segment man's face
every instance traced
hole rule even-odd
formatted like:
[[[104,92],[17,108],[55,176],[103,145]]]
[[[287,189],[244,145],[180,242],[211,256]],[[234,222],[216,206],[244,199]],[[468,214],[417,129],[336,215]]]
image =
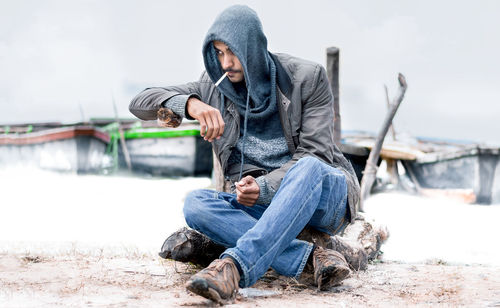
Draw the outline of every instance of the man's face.
[[[225,43],[218,41],[214,41],[213,44],[217,54],[218,59],[220,62],[223,70],[228,73],[227,75],[230,81],[234,83],[244,81],[244,75],[243,68],[239,60],[233,53]]]

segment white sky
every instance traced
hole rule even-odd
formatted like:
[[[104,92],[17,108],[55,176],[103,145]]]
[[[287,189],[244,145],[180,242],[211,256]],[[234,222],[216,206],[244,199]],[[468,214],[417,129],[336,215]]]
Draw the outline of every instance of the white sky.
[[[341,111],[344,129],[378,130],[385,114],[384,84],[388,84],[392,98],[397,89],[397,73],[402,72],[407,78],[409,89],[395,120],[395,129],[415,135],[467,139],[500,143],[498,136],[500,111],[500,1],[277,1],[255,0],[243,2],[255,9],[261,18],[271,51],[284,52],[325,64],[325,49],[330,46],[341,47]],[[80,105],[85,117],[114,116],[111,99],[112,93],[116,99],[120,117],[132,117],[127,108],[130,99],[146,86],[177,84],[197,79],[203,69],[201,46],[206,31],[218,13],[235,1],[207,1],[16,1],[0,0],[0,123],[56,121],[70,122],[82,120]]]

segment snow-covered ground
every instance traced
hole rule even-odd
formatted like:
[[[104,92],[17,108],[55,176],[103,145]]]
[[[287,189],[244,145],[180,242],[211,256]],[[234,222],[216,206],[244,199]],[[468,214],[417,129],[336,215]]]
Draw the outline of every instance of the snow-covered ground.
[[[166,237],[185,224],[182,211],[183,200],[188,192],[197,188],[205,188],[211,185],[210,178],[189,178],[171,179],[86,175],[62,174],[33,170],[10,169],[12,170],[0,170],[0,251],[62,253],[72,249],[91,250],[98,248],[110,249],[117,253],[121,251],[125,253],[132,251],[157,252]]]
[[[366,201],[365,210],[379,224],[387,226],[390,234],[388,241],[382,248],[384,259],[408,262],[419,262],[437,259],[452,263],[500,265],[500,250],[498,236],[500,236],[500,204],[487,206],[466,204],[446,198],[431,198],[395,193],[380,193],[373,196]]]
[[[0,252],[63,253],[72,250],[90,251],[102,248],[106,251],[114,254],[135,252],[156,253],[167,236],[185,224],[182,213],[183,200],[190,190],[210,187],[211,181],[207,178],[191,178],[169,179],[129,177],[60,174],[33,170],[0,170]],[[496,237],[500,235],[500,205],[486,206],[468,205],[445,199],[434,199],[395,193],[379,193],[368,199],[365,208],[367,215],[375,221],[388,227],[391,236],[382,249],[385,259],[415,262],[437,259],[453,263],[500,265],[500,248]]]

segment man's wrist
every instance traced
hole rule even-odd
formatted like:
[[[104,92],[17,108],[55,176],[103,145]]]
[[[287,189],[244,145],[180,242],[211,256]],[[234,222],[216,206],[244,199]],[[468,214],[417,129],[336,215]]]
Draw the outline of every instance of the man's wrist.
[[[188,102],[191,98],[195,98],[199,99],[198,95],[194,94],[189,94],[187,95],[181,94],[173,96],[172,97],[162,103],[161,105],[166,108],[170,109],[175,113],[184,118],[186,118],[190,120],[194,120],[194,118],[188,113],[188,109],[187,108]]]
[[[256,202],[257,204],[261,204],[265,205],[270,204],[275,193],[271,188],[269,185],[265,176],[260,176],[255,179],[255,180],[259,187],[260,193],[259,191],[259,196]]]
[[[182,117],[187,117],[185,112],[186,104],[187,101],[189,97],[189,95],[175,95],[170,98],[162,103],[162,106],[171,110],[176,114]]]
[[[195,99],[197,99],[196,97],[191,95],[192,96],[189,96],[186,102],[185,107],[185,112],[186,116],[188,116],[193,119],[195,118],[191,115],[190,115],[189,111],[190,103],[192,104]]]

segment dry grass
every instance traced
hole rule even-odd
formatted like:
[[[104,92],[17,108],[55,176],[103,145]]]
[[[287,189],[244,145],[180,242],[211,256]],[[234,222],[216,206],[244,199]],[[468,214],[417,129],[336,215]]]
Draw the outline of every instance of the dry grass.
[[[74,250],[70,253],[53,255],[19,254],[0,254],[0,302],[20,307],[29,306],[107,306],[111,307],[142,306],[204,306],[213,304],[206,300],[185,291],[184,285],[188,278],[200,268],[191,265],[168,260],[162,260],[155,256],[130,250],[123,255],[109,255],[106,250],[87,252]],[[261,297],[247,297],[240,295],[233,301],[242,307],[265,306],[300,306],[304,305],[329,306],[333,303],[348,306],[385,306],[390,305],[485,306],[499,302],[500,296],[500,269],[492,267],[443,265],[438,262],[427,264],[380,263],[370,265],[367,271],[355,273],[341,285],[325,292],[320,292],[305,279],[298,280],[280,276],[270,271],[253,286],[262,291],[273,291]]]

